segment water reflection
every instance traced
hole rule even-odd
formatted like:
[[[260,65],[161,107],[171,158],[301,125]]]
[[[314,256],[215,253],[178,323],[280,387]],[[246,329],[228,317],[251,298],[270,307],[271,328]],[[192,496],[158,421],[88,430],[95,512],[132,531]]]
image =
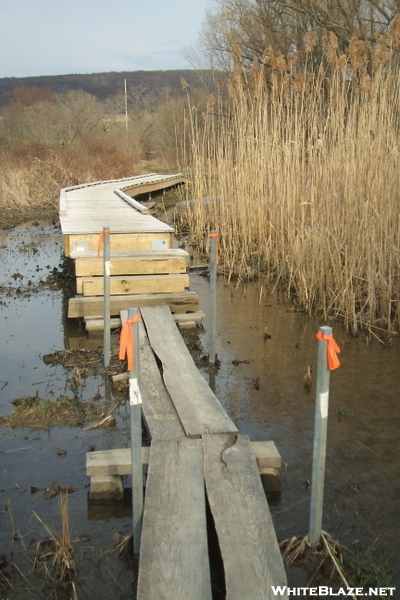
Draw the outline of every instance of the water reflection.
[[[218,291],[217,350],[221,365],[215,376],[215,393],[239,429],[253,440],[274,439],[285,465],[282,470],[283,488],[282,501],[278,507],[271,507],[278,538],[307,534],[308,529],[310,490],[307,483],[311,478],[314,423],[314,386],[308,396],[303,389],[303,378],[310,364],[316,373],[317,347],[315,335],[320,325],[329,324],[342,351],[340,357],[342,366],[331,374],[323,528],[347,545],[359,539],[367,547],[377,539],[375,549],[381,559],[389,555],[399,585],[400,573],[397,558],[400,550],[399,529],[399,505],[400,407],[399,376],[400,344],[396,336],[389,348],[375,340],[367,346],[364,335],[354,338],[348,335],[337,321],[326,323],[299,313],[288,312],[287,305],[277,293],[260,296],[260,287],[254,283],[236,292],[219,278]],[[191,286],[200,296],[202,309],[208,313],[208,281],[199,276],[192,276]],[[204,322],[205,331],[199,335],[207,354],[207,318]],[[264,341],[265,326],[272,337]]]

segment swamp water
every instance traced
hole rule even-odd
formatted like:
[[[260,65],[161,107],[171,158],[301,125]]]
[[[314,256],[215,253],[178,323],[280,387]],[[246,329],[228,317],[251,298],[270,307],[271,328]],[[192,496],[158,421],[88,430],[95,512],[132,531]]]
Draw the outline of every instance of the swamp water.
[[[282,498],[270,508],[279,540],[308,533],[313,438],[315,385],[308,396],[303,389],[303,377],[310,364],[316,372],[317,345],[315,334],[322,322],[288,310],[286,303],[277,293],[261,295],[257,283],[235,291],[218,278],[217,350],[221,365],[211,382],[217,397],[241,431],[253,440],[273,439],[282,456]],[[111,552],[117,534],[131,534],[130,501],[99,506],[89,501],[89,482],[85,472],[85,454],[91,447],[97,450],[129,446],[129,410],[123,404],[116,412],[116,427],[85,432],[82,427],[18,428],[0,427],[0,554],[14,561],[26,579],[11,568],[11,589],[1,592],[10,600],[30,597],[28,582],[34,598],[48,598],[49,590],[40,575],[31,571],[38,543],[49,535],[34,513],[55,532],[61,531],[58,498],[45,499],[42,493],[58,480],[60,486],[76,489],[69,496],[69,519],[75,554],[77,597],[100,600],[134,598],[135,576],[130,566]],[[331,374],[331,383],[323,529],[360,555],[373,544],[371,554],[380,565],[388,560],[394,573],[393,585],[400,586],[400,541],[398,533],[400,517],[399,450],[400,403],[399,378],[400,341],[396,336],[387,348],[375,340],[367,346],[364,334],[352,339],[337,322],[330,323],[341,350],[342,366]],[[123,396],[106,384],[103,376],[84,364],[83,385],[75,386],[72,369],[61,364],[47,365],[42,357],[63,349],[92,349],[102,345],[102,336],[87,337],[78,322],[65,320],[63,292],[55,288],[52,277],[62,258],[62,236],[57,228],[35,226],[0,232],[0,416],[6,416],[14,410],[13,400],[37,395],[44,400],[54,400],[62,396],[99,406],[105,414]],[[196,341],[198,363],[207,352],[207,317],[197,335],[184,333],[189,345]],[[207,279],[195,274],[191,276],[191,288],[199,294],[201,307],[207,315],[209,287]],[[306,585],[304,572],[290,566],[291,585]],[[200,367],[207,381],[213,375]],[[266,326],[271,339],[263,340]]]

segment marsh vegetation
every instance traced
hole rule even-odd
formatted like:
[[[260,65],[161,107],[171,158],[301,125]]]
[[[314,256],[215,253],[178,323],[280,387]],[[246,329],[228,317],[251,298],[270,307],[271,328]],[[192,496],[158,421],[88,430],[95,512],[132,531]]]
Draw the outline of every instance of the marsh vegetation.
[[[269,48],[260,59],[254,59],[250,67],[243,61],[240,48],[235,46],[233,75],[217,95],[210,95],[205,110],[200,110],[188,96],[187,129],[190,142],[187,147],[185,167],[193,184],[192,195],[196,200],[188,205],[186,215],[192,237],[201,249],[206,249],[208,231],[215,228],[219,233],[221,261],[228,280],[235,276],[243,281],[264,275],[283,284],[288,295],[294,295],[299,305],[309,313],[319,311],[324,318],[339,317],[353,335],[361,329],[387,332],[388,337],[400,328],[400,220],[398,193],[400,178],[399,61],[393,45],[397,31],[387,38],[380,37],[374,44],[354,38],[345,52],[341,54],[337,37],[332,32],[325,38],[323,59],[316,69],[313,57],[315,37],[309,35],[304,67],[296,64],[296,52],[287,60]]]

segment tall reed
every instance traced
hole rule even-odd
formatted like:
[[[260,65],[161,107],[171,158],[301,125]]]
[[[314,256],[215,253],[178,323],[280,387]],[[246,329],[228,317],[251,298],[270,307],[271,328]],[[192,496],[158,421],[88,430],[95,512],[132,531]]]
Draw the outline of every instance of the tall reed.
[[[210,97],[207,109],[201,114],[189,103],[187,126],[191,141],[183,166],[192,180],[193,203],[188,204],[186,215],[194,241],[205,250],[208,230],[215,229],[220,232],[222,262],[229,279],[234,275],[243,278],[266,274],[284,284],[288,295],[294,294],[298,302],[309,312],[316,311],[343,318],[347,328],[355,334],[360,328],[381,327],[391,332],[399,329],[400,275],[400,220],[399,201],[400,179],[400,88],[399,69],[390,40],[380,40],[380,47],[354,40],[345,55],[338,55],[336,37],[331,33],[325,44],[325,61],[318,71],[297,70],[294,60],[289,66],[282,56],[274,56],[270,48],[266,53],[268,63],[255,63],[250,71],[244,68],[238,55],[234,56],[234,69],[227,88]]]

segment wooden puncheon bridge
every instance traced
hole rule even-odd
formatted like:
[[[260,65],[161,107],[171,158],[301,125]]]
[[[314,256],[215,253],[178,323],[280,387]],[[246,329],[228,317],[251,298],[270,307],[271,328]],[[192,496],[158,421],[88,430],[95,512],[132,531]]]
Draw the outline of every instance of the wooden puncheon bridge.
[[[116,282],[130,278],[123,290],[116,283],[111,301],[112,313],[126,319],[126,309],[139,306],[142,318],[140,325],[140,388],[142,399],[142,415],[151,440],[150,449],[142,449],[143,470],[147,473],[137,596],[138,600],[211,600],[213,566],[209,544],[210,521],[215,529],[223,565],[226,599],[231,600],[269,600],[275,597],[272,586],[286,586],[286,577],[260,473],[276,475],[281,460],[273,441],[251,444],[247,436],[241,435],[197,369],[176,325],[173,313],[190,315],[198,312],[198,297],[186,289],[189,283],[186,269],[177,273],[174,261],[183,259],[181,253],[173,254],[173,229],[144,213],[135,201],[127,201],[120,192],[130,198],[142,186],[175,185],[179,176],[163,177],[152,175],[111,182],[103,182],[61,190],[60,217],[66,255],[75,258],[78,295],[69,302],[69,317],[99,317],[102,313],[102,279],[94,258],[100,233],[104,225],[110,227],[112,262],[119,267],[112,274]],[[129,448],[87,453],[87,473],[91,480],[91,494],[121,492],[121,476],[132,473]],[[183,289],[166,291],[163,280],[177,275],[184,277]],[[159,281],[159,287],[142,282],[155,276]]]

